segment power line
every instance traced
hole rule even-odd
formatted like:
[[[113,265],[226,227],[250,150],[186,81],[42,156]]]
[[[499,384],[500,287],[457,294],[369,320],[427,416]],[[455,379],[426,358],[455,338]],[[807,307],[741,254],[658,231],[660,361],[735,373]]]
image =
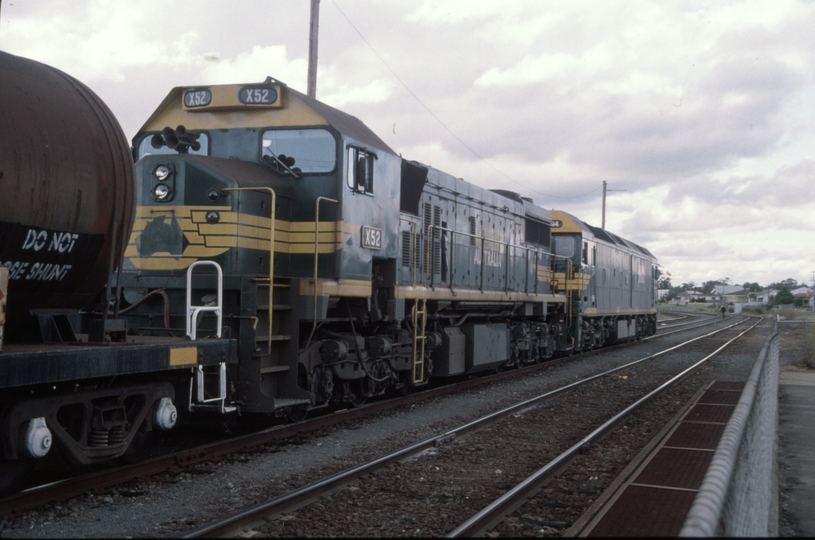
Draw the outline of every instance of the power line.
[[[583,195],[571,197],[560,197],[547,194],[533,189],[514,179],[493,165],[467,144],[448,127],[408,86],[388,64],[369,42],[338,5],[335,0],[331,2],[338,10],[363,41],[382,63],[419,104],[451,135],[463,146],[479,159],[499,174],[509,180],[530,191],[548,197],[562,199],[569,199],[578,198],[589,194],[600,188],[597,188],[592,190]]]

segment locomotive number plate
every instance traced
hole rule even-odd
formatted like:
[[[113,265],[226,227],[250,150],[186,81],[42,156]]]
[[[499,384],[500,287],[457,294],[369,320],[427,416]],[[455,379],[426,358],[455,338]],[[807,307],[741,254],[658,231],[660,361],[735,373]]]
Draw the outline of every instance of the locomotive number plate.
[[[263,87],[244,87],[239,90],[238,96],[241,103],[249,105],[273,105],[277,101],[278,95],[277,91],[273,88]]]
[[[377,228],[363,226],[361,231],[362,235],[362,247],[370,249],[374,249],[378,250],[382,249],[382,230]]]
[[[212,98],[212,94],[210,90],[206,89],[200,89],[198,90],[193,90],[187,91],[184,95],[184,106],[187,108],[191,108],[204,107],[210,105]]]

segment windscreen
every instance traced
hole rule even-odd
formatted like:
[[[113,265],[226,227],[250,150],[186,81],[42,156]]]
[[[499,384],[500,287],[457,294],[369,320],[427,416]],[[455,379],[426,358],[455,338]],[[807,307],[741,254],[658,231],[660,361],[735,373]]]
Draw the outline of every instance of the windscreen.
[[[336,143],[332,134],[324,129],[285,129],[281,130],[269,130],[263,133],[262,140],[262,154],[261,159],[266,163],[278,169],[282,173],[288,173],[292,170],[295,174],[326,173],[334,170],[336,163]]]

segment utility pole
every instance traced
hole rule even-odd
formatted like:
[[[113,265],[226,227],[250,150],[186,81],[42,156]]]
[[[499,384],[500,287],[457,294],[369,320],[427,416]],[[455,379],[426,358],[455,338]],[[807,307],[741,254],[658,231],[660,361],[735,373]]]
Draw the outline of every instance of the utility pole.
[[[628,191],[623,189],[617,190],[607,189],[607,181],[603,181],[603,185],[602,208],[602,220],[601,229],[605,229],[606,204],[606,194],[608,190],[608,192],[615,191]]]
[[[309,48],[307,91],[308,96],[316,99],[316,86],[317,70],[318,48],[319,12],[319,4],[320,0],[311,0],[310,17]]]

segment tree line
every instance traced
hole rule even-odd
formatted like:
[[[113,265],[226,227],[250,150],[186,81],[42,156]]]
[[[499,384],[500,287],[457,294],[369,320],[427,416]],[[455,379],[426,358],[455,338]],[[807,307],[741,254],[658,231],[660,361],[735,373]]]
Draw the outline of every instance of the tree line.
[[[716,286],[724,285],[729,286],[736,285],[728,278],[706,281],[702,284],[698,284],[692,281],[675,286],[671,283],[671,274],[667,272],[658,278],[658,289],[665,289],[669,291],[660,301],[669,302],[683,292],[690,291],[696,292],[706,295],[714,295]],[[775,289],[779,291],[770,301],[770,305],[786,305],[793,304],[800,308],[803,303],[802,299],[795,299],[791,291],[796,288],[807,285],[791,278],[777,282],[773,282],[765,287],[760,286],[757,282],[745,282],[740,286],[749,293],[756,293],[765,289]]]

